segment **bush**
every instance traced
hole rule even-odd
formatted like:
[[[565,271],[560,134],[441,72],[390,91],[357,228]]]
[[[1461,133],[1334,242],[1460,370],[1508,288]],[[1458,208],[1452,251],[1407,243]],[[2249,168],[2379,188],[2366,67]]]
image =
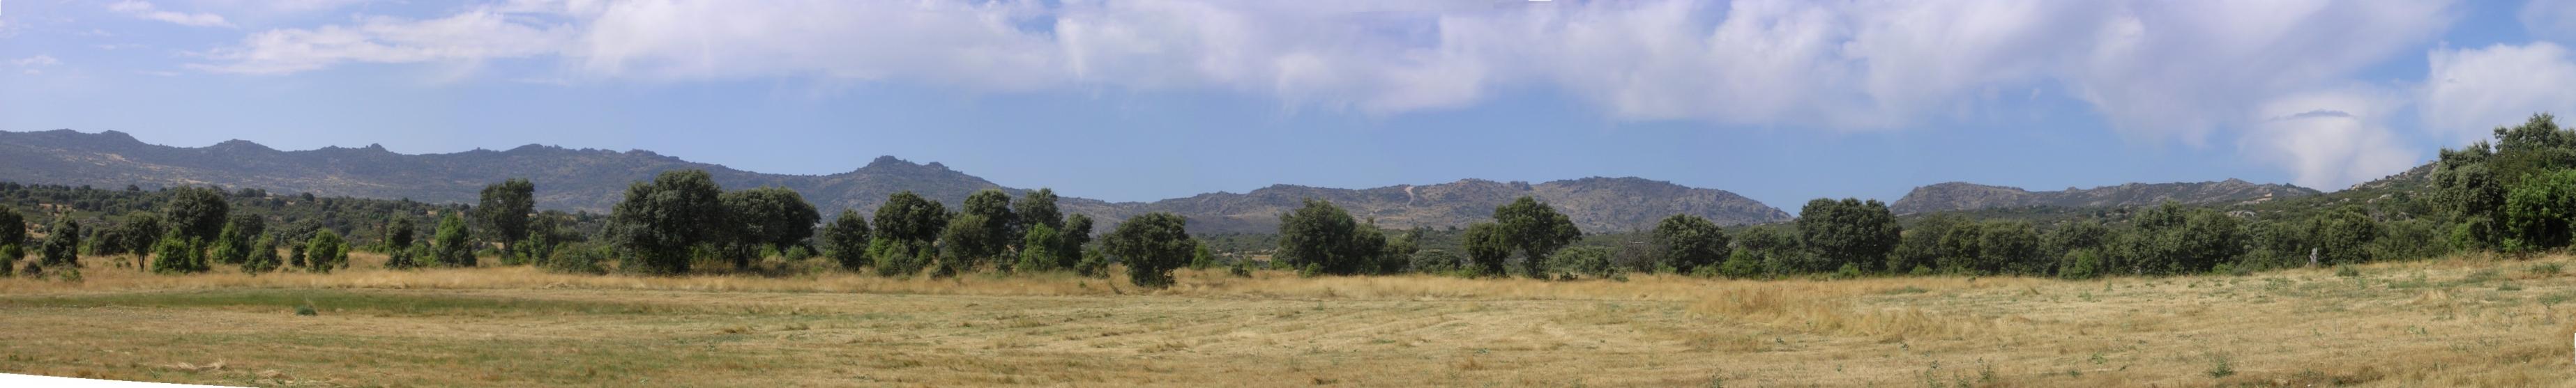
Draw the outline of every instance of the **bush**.
[[[1421,273],[1448,273],[1458,271],[1461,267],[1461,258],[1450,251],[1438,249],[1426,249],[1415,252],[1411,257],[1407,266],[1411,271]],[[1237,259],[1238,267],[1243,259]]]
[[[540,270],[556,273],[584,274],[597,275],[607,273],[605,269],[599,265],[608,256],[607,247],[599,247],[584,245],[572,245],[555,249],[553,254],[536,263]]]
[[[1569,248],[1558,251],[1553,260],[1562,273],[1575,274],[1595,279],[1609,279],[1620,274],[1620,269],[1610,261],[1610,251],[1606,248],[1594,246],[1582,246]]]
[[[337,233],[329,230],[323,230],[318,233],[306,243],[307,260],[308,264],[306,270],[316,273],[327,273],[333,270],[347,265],[347,252],[345,243]]]
[[[240,269],[243,273],[255,275],[274,271],[282,265],[282,261],[277,252],[277,243],[274,236],[263,236],[253,243],[248,256],[241,265]]]
[[[152,263],[153,272],[161,274],[185,274],[205,272],[211,270],[197,248],[200,244],[197,240],[183,237],[175,230],[153,249],[158,259]]]
[[[1762,260],[1757,254],[1744,250],[1737,250],[1732,253],[1728,259],[1720,263],[1716,268],[1716,274],[1730,278],[1751,278],[1760,274],[1763,265]]]
[[[1109,234],[1103,237],[1103,244],[1106,252],[1120,257],[1127,268],[1131,283],[1141,287],[1164,288],[1174,284],[1171,271],[1186,264],[1199,243],[1186,233],[1186,220],[1176,214],[1157,212],[1132,217],[1121,223]]]
[[[2068,263],[2059,270],[2059,276],[2066,279],[2091,279],[2100,276],[2104,264],[2100,254],[2092,249],[2078,249],[2068,253]]]

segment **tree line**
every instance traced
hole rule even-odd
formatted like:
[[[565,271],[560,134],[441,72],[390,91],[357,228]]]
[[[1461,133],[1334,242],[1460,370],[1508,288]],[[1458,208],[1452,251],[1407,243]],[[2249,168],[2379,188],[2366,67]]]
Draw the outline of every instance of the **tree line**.
[[[1966,274],[2079,278],[2231,272],[2415,258],[2466,250],[2523,254],[2564,248],[2576,242],[2576,131],[2560,128],[2544,113],[2520,125],[2494,129],[2494,140],[2442,151],[2422,192],[2399,191],[2357,201],[2348,195],[2247,206],[2159,206],[2080,210],[2074,216],[2030,219],[1991,212],[1953,212],[1899,217],[1877,200],[1819,198],[1803,205],[1794,221],[1782,224],[1725,226],[1691,214],[1673,214],[1642,233],[1586,233],[1551,205],[1527,196],[1495,207],[1489,220],[1457,228],[1388,229],[1320,199],[1281,214],[1275,235],[1194,237],[1179,214],[1154,213],[1129,217],[1095,240],[1092,217],[1061,212],[1051,189],[1029,190],[1017,198],[994,188],[971,193],[957,210],[909,191],[893,194],[870,214],[844,209],[828,220],[793,189],[766,187],[727,191],[699,170],[670,171],[631,185],[608,215],[534,210],[534,183],[515,178],[486,187],[476,205],[441,205],[190,187],[112,190],[0,183],[0,257],[7,272],[77,276],[79,255],[131,257],[118,266],[167,274],[200,273],[224,263],[253,274],[293,268],[318,273],[346,267],[349,250],[384,252],[388,269],[483,266],[479,256],[561,272],[606,273],[612,260],[617,270],[654,276],[707,272],[710,265],[750,272],[762,258],[823,258],[842,270],[886,276],[953,276],[973,272],[1063,272],[1098,277],[1123,267],[1133,284],[1166,287],[1175,268],[1230,265],[1238,275],[1263,266],[1317,276],[1419,273],[1559,279],[1617,279],[1636,271],[1737,278]],[[16,208],[34,209],[51,220],[34,220]]]

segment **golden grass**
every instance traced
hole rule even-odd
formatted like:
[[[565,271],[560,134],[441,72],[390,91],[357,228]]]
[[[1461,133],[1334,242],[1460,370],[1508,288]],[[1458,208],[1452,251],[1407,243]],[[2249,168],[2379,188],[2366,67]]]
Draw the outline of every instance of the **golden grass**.
[[[0,279],[0,372],[245,385],[441,385],[954,386],[958,385],[1343,386],[1577,385],[1606,386],[2211,386],[2563,386],[2576,379],[2568,342],[2576,322],[2576,275],[2528,271],[2536,263],[2571,263],[2563,255],[2522,261],[2480,257],[2363,266],[2358,278],[2319,268],[2224,276],[2061,281],[2048,279],[1939,277],[1844,280],[1731,281],[1648,275],[1625,281],[1551,281],[1414,276],[1305,278],[1279,272],[1238,279],[1216,271],[1181,271],[1176,288],[1146,291],[1114,279],[1043,275],[895,279],[861,275],[632,277],[547,274],[522,267],[399,271],[369,269],[383,257],[361,254],[359,268],[332,274],[156,276],[94,263],[79,282]],[[294,315],[302,303],[316,306],[319,316]]]

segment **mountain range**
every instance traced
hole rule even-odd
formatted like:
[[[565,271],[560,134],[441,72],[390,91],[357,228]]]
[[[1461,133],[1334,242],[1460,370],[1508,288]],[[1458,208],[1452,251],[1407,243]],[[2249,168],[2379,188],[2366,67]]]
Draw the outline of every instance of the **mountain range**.
[[[690,161],[640,150],[620,151],[529,145],[503,151],[481,150],[440,154],[398,154],[377,145],[282,152],[250,141],[232,140],[205,147],[176,147],[148,144],[115,130],[96,133],[58,130],[35,132],[0,132],[0,181],[106,187],[202,185],[263,189],[276,192],[472,203],[483,186],[512,177],[535,181],[540,208],[603,212],[620,200],[627,185],[669,170],[704,169],[726,188],[776,186],[794,189],[829,215],[845,208],[869,212],[888,195],[907,190],[955,207],[972,191],[998,188],[1017,196],[1024,192],[931,162],[922,164],[884,156],[850,172],[822,175],[767,174]],[[1242,193],[1213,193],[1149,202],[1111,202],[1065,195],[1058,204],[1064,211],[1113,220],[1153,211],[1171,211],[1189,218],[1194,233],[1275,232],[1277,215],[1299,206],[1308,198],[1329,200],[1358,216],[1388,227],[1458,227],[1487,218],[1494,207],[1521,196],[1533,196],[1555,205],[1586,231],[1630,231],[1651,228],[1654,222],[1673,214],[1695,214],[1723,224],[1757,224],[1789,220],[1790,214],[1731,192],[1639,178],[1593,178],[1535,183],[1467,179],[1448,183],[1355,189],[1276,185]]]
[[[618,151],[529,145],[502,151],[482,150],[440,154],[398,154],[377,145],[282,151],[248,141],[231,140],[205,147],[178,147],[149,144],[116,130],[95,133],[57,130],[34,132],[0,132],[0,180],[46,184],[156,187],[206,185],[323,195],[410,199],[430,202],[472,203],[483,186],[509,178],[526,178],[536,183],[538,206],[549,209],[604,212],[620,199],[627,185],[670,170],[703,169],[725,188],[776,186],[797,190],[828,215],[848,208],[870,213],[888,195],[909,190],[954,207],[975,190],[1000,189],[1019,197],[1026,189],[1008,187],[934,163],[917,163],[887,156],[848,172],[823,175],[767,174],[690,161],[641,150]],[[1149,202],[1111,202],[1059,193],[1061,210],[1114,221],[1145,212],[1165,211],[1187,216],[1194,233],[1258,233],[1275,231],[1277,215],[1302,205],[1303,199],[1324,199],[1386,227],[1460,227],[1489,218],[1492,208],[1521,196],[1532,196],[1553,204],[1586,231],[1609,232],[1650,230],[1659,219],[1674,214],[1694,214],[1728,226],[1791,221],[1790,213],[1731,192],[1634,177],[1595,177],[1535,183],[1465,179],[1446,183],[1353,189],[1276,185],[1241,193],[1216,192]],[[2037,206],[2083,207],[2152,205],[2168,200],[2192,204],[2249,203],[2320,194],[2317,190],[2282,184],[2260,184],[2230,179],[2224,181],[2120,185],[2049,192],[1953,181],[1916,188],[1890,206],[1898,214]],[[2418,181],[2419,170],[2355,187]]]

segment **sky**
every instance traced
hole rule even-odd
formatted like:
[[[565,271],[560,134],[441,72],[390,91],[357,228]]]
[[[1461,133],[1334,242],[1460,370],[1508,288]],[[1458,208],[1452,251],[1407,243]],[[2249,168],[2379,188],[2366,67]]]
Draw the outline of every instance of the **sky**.
[[[1731,191],[1786,209],[1816,197],[1897,199],[1913,187],[1956,180],[2046,190],[2140,182],[2244,180],[2336,190],[2407,169],[2539,112],[2576,113],[2576,1],[2559,1],[1521,1],[1049,1],[629,0],[391,1],[342,0],[0,0],[0,130],[125,131],[148,143],[196,147],[239,138],[286,150],[378,144],[400,153],[442,153],[543,144],[575,148],[638,149],[762,173],[829,174],[854,170],[881,154],[944,165],[1006,185],[1116,201],[1144,201],[1283,184],[1357,188],[1481,179],[1534,182],[1595,176],[1634,176]]]

